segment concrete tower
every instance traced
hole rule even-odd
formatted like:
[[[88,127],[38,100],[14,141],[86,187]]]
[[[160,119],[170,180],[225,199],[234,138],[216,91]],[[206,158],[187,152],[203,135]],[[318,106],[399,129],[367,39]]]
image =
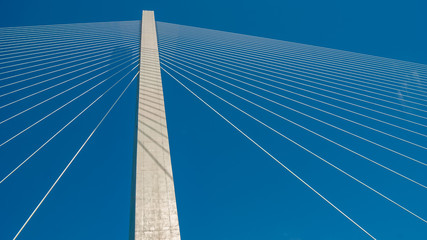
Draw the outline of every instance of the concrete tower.
[[[136,154],[135,199],[135,240],[167,239],[180,240],[180,235],[170,155],[164,103],[157,39],[156,25],[153,11],[143,11],[141,27],[140,79],[139,80],[139,89],[137,145]]]

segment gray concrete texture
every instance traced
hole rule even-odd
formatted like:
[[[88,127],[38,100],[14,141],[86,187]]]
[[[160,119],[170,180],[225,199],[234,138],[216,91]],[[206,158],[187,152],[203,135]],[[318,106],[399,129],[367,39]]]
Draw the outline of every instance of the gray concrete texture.
[[[136,164],[135,205],[135,240],[158,240],[162,239],[179,240],[180,236],[173,178],[166,121],[158,48],[157,41],[156,26],[153,11],[143,11],[141,30],[140,77],[139,84],[138,124],[137,139],[137,160]]]

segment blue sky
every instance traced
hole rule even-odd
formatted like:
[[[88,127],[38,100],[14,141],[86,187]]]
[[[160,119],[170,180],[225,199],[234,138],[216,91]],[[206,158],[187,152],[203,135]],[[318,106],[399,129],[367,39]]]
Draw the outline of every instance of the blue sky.
[[[166,108],[182,239],[364,239],[366,235],[304,187],[241,135],[169,77],[163,73]],[[0,27],[14,26],[111,21],[140,20],[141,10],[155,10],[157,21],[187,25],[308,44],[427,64],[427,17],[424,13],[427,4],[423,1],[209,1],[43,1],[0,1]],[[22,233],[21,239],[73,239],[126,239],[129,227],[130,177],[134,134],[136,86],[134,82],[70,169]],[[338,203],[362,224],[384,239],[422,239],[427,236],[422,224],[380,199],[375,198],[355,184],[319,163],[301,164],[300,159],[312,159],[292,145],[265,130],[205,93],[201,95],[265,145],[280,158],[289,159],[288,164]],[[30,211],[44,194],[63,166],[72,156],[114,100],[111,96],[72,127],[39,157],[40,162],[27,168],[8,183],[0,186],[1,205],[0,212],[0,238],[13,236]],[[348,165],[347,167],[362,175],[366,172],[378,176],[370,182],[392,192],[394,198],[410,203],[421,215],[426,216],[427,210],[424,205],[426,193],[417,195],[409,186],[406,190],[393,192],[394,184],[401,184],[397,179],[390,183],[384,183],[382,172],[364,165]],[[256,110],[249,108],[255,114],[270,120],[270,124],[307,143],[311,149],[322,152],[333,160],[341,154],[278,120],[269,119]],[[6,161],[13,155],[25,156],[24,146],[42,142],[45,129],[41,128],[17,142],[15,147],[0,149],[0,166],[2,175],[10,165]],[[11,126],[1,126],[1,138],[21,128],[20,123],[36,118],[41,112],[29,116]],[[73,117],[80,105],[45,124],[59,124]],[[409,165],[406,170],[425,181],[425,171]],[[370,148],[360,145],[361,150],[369,154]],[[117,89],[113,93],[115,97],[121,92]],[[300,119],[288,112],[290,118]],[[366,203],[359,199],[372,199]],[[11,113],[0,112],[4,117]],[[322,127],[306,121],[314,127]],[[405,189],[406,183],[398,186]],[[344,142],[352,141],[343,137]],[[1,216],[14,216],[7,219]]]
[[[426,2],[421,0],[399,1],[337,1],[261,1],[194,1],[86,1],[82,0],[72,1],[1,1],[1,26],[13,26],[84,22],[136,20],[140,18],[142,9],[155,10],[157,20],[167,22],[260,36],[322,46],[423,63],[427,62],[425,55],[427,50],[425,44],[427,36],[425,32],[427,17],[423,13],[426,6]]]

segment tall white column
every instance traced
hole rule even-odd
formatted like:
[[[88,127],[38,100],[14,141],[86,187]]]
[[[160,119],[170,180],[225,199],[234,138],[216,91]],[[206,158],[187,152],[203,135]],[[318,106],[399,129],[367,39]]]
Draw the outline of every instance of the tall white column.
[[[135,240],[168,239],[179,240],[180,236],[174,188],[167,129],[162,84],[157,39],[156,25],[153,11],[143,11],[141,30],[140,77],[139,84],[138,122],[137,141],[136,177],[135,190]]]

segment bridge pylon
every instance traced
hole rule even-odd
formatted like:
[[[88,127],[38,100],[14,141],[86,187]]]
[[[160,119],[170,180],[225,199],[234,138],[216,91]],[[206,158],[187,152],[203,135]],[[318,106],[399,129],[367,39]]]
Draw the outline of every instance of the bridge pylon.
[[[166,119],[158,49],[156,25],[153,11],[143,11],[141,26],[141,37],[140,70],[137,126],[135,180],[135,196],[134,218],[135,216],[134,237],[135,240],[158,240],[162,239],[179,240],[180,236],[173,178],[170,154]]]

